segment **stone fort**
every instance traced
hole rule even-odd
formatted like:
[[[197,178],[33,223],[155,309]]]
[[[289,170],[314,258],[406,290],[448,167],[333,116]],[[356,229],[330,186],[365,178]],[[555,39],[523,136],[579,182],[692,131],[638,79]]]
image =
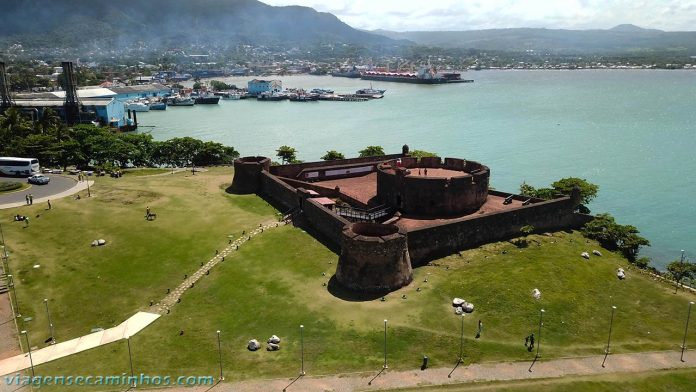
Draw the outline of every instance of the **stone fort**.
[[[273,166],[268,157],[243,157],[235,160],[231,191],[237,193],[256,193],[275,205],[295,222],[304,226],[336,249],[340,248],[340,257],[335,276],[341,285],[351,290],[362,292],[382,292],[395,290],[412,282],[412,268],[423,265],[432,260],[487,243],[519,236],[521,227],[532,225],[537,232],[582,226],[591,216],[576,212],[580,199],[579,191],[575,190],[572,195],[558,195],[550,201],[489,189],[490,169],[481,163],[455,158],[425,157],[420,159],[410,156],[408,146],[404,146],[401,154]]]

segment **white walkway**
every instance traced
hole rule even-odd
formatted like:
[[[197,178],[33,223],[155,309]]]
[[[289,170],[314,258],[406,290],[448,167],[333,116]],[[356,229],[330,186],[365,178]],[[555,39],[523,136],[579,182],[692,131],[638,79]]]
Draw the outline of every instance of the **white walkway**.
[[[146,327],[161,316],[158,314],[143,312],[138,312],[122,323],[118,326],[50,346],[38,350],[32,351],[32,358],[34,366],[45,363],[77,353],[120,340],[134,335]],[[30,368],[30,361],[29,354],[25,353],[17,356],[5,359],[0,361],[0,375],[12,374],[22,370]]]

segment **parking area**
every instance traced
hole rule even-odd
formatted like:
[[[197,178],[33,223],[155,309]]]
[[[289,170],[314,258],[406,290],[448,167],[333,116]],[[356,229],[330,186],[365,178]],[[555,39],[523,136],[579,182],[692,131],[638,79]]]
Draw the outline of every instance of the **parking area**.
[[[42,199],[49,198],[67,191],[71,189],[77,185],[77,177],[73,176],[52,174],[43,174],[50,178],[50,183],[43,185],[32,185],[28,188],[21,191],[7,193],[0,195],[0,205],[24,203],[27,194],[32,194],[35,202]],[[26,183],[27,179],[23,177],[12,177],[0,176],[0,181],[21,182]]]

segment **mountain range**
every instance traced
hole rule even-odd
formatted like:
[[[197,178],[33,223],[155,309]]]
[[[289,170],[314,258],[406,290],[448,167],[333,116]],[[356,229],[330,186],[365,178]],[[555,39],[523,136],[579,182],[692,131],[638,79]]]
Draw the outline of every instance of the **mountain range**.
[[[420,31],[396,32],[383,30],[365,31],[354,29],[331,14],[300,6],[275,7],[253,0],[23,0],[3,2],[0,18],[0,50],[8,45],[20,42],[24,47],[43,48],[85,48],[103,53],[111,49],[138,48],[184,48],[192,46],[233,47],[240,44],[290,47],[323,44],[346,44],[369,48],[373,54],[397,50],[402,47],[417,45],[445,48],[469,49],[512,52],[529,51],[563,54],[643,54],[655,52],[696,55],[696,32],[668,32],[627,25],[621,25],[609,30],[576,30],[529,28],[519,28],[461,31]]]
[[[2,6],[2,13],[0,27],[0,38],[8,43],[17,42],[28,43],[32,46],[42,46],[75,47],[95,44],[101,47],[108,46],[121,48],[143,43],[150,47],[184,47],[190,45],[214,45],[233,46],[237,44],[262,45],[288,45],[329,43],[333,44],[390,45],[397,42],[384,36],[354,29],[341,21],[333,14],[318,12],[311,8],[298,6],[273,7],[255,0],[61,0],[24,0],[5,2]]]
[[[396,32],[384,30],[376,30],[372,32],[391,38],[408,40],[420,45],[437,47],[504,51],[513,52],[532,50],[539,52],[548,52],[568,54],[626,54],[658,51],[663,52],[672,51],[687,52],[696,56],[696,32],[669,32],[653,29],[645,29],[629,24],[623,24],[607,30],[576,30],[533,28],[519,28],[460,31],[422,31]]]

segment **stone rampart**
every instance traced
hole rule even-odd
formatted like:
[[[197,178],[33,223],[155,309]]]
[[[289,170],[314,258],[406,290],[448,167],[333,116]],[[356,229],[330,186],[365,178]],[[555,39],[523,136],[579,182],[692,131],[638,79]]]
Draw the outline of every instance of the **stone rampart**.
[[[413,279],[406,232],[395,225],[388,225],[373,223],[354,223],[343,227],[341,241],[341,253],[336,272],[336,278],[340,284],[352,290],[372,292],[379,291],[392,291],[409,284]]]
[[[573,213],[575,206],[574,202],[568,196],[557,199],[540,202],[508,210],[482,215],[475,215],[463,218],[457,221],[412,230],[408,232],[409,251],[414,265],[422,265],[431,260],[449,255],[461,250],[472,248],[483,244],[512,238],[520,235],[520,230],[523,226],[530,225],[534,227],[536,231],[547,231],[579,227],[593,218],[588,215]]]

